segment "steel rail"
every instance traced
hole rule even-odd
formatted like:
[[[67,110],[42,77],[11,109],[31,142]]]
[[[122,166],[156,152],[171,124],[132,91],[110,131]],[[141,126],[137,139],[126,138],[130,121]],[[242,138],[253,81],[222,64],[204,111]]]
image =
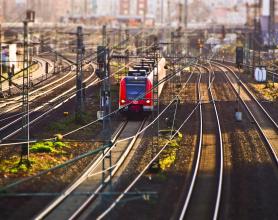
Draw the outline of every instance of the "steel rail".
[[[225,75],[235,94],[237,94],[240,99],[240,100],[243,104],[248,113],[251,117],[255,123],[258,129],[264,140],[268,146],[270,150],[271,154],[275,161],[276,165],[278,165],[278,159],[277,154],[276,154],[274,149],[267,137],[263,130],[263,129],[260,125],[258,121],[246,103],[239,95],[237,90],[233,85],[232,81],[231,80],[224,69],[221,69],[226,67],[221,64],[222,65],[220,65],[216,63],[215,66],[219,68]],[[230,71],[231,71],[228,67],[227,69]],[[251,95],[250,97],[252,97]]]
[[[212,78],[211,76],[211,72],[208,67],[200,66],[205,69],[209,72],[209,84],[208,88],[209,94],[211,98],[217,123],[217,129],[219,141],[220,156],[219,169],[219,174],[217,188],[217,194],[214,209],[213,215],[213,219],[216,220],[218,217],[219,210],[222,191],[223,181],[223,160],[224,162],[223,156],[224,158],[223,151],[223,147],[222,134],[220,122],[218,113],[214,97],[211,88],[212,88],[212,84],[214,80],[214,75]],[[200,166],[201,155],[202,145],[202,140],[203,132],[200,128],[200,132],[199,136],[200,136],[198,148],[198,152],[194,170],[192,178],[186,199],[179,218],[180,220],[184,219],[186,213],[188,209],[190,201],[191,200],[194,189],[195,186],[198,173],[198,170]],[[200,104],[200,127],[203,128],[203,123],[202,108]],[[200,80],[199,78],[198,87],[198,94],[199,98],[200,99],[202,104],[202,98],[200,94]]]
[[[46,115],[47,115],[54,110],[58,108],[76,96],[76,94],[75,94],[73,95],[72,95],[58,104],[54,106],[31,121],[30,120],[29,125],[33,124],[34,123]],[[22,130],[22,127],[14,131],[8,135],[2,138],[1,141],[7,140],[9,138],[16,134]],[[56,97],[53,99],[51,100],[54,101],[60,98],[60,96],[64,96],[67,93],[73,90],[75,88],[72,88]],[[5,126],[0,129],[0,131],[14,124],[20,120],[22,119],[20,118],[17,119]],[[43,108],[46,104],[43,105],[38,107],[30,112],[28,113],[30,114]],[[96,79],[88,85],[85,87],[87,88],[93,85],[98,82],[98,79]],[[24,128],[28,125],[24,125],[23,128]],[[89,76],[92,77],[92,76],[93,75]]]
[[[146,171],[151,165],[165,149],[169,143],[178,133],[181,129],[188,121],[192,116],[200,104],[199,102],[198,102],[193,110],[188,116],[182,123],[180,127],[177,130],[170,138],[160,150],[151,160],[140,173],[131,183],[116,199],[101,215],[97,217],[97,220],[103,219],[109,212],[113,210],[113,209],[121,200],[127,193],[137,182],[143,175]]]
[[[99,187],[86,201],[69,219],[70,220],[76,219],[86,208],[96,196],[97,194],[98,196],[99,192],[103,186],[104,185],[100,185]],[[155,121],[158,119],[156,119],[152,122],[150,122],[148,126],[144,128],[145,129],[140,128],[136,135],[133,138],[133,139],[129,147],[127,148],[131,148],[129,150],[124,153],[127,155],[128,155],[134,142],[136,141],[135,137],[136,138],[143,133],[146,129],[150,125]],[[193,71],[192,71],[184,85],[182,89],[184,89],[187,84],[192,76],[193,75]],[[118,168],[119,168],[118,164],[116,164],[117,166],[115,170],[113,170],[113,172],[112,176],[116,173]],[[125,138],[127,139],[119,140],[121,141],[129,139],[130,138]],[[104,181],[109,181],[108,177],[107,176],[107,180]],[[179,94],[181,93],[180,91]],[[122,160],[124,160],[123,158]]]
[[[57,83],[65,78],[73,72],[74,71],[70,71],[70,72],[61,78],[46,85],[35,90],[30,92],[29,94],[31,99],[29,100],[31,101],[35,99],[51,92],[57,88],[58,88],[74,79],[75,77],[76,76],[71,76],[70,78],[65,81],[62,81],[62,84],[59,84],[53,87],[48,90],[44,91],[41,93],[37,95],[33,96],[31,96],[32,94],[44,89],[45,88]],[[20,107],[21,105],[22,104],[18,104],[14,106],[2,112],[1,112],[0,116],[1,116]],[[15,100],[19,101],[22,97],[18,96],[12,101],[9,102],[11,103],[6,103],[0,107],[3,107],[9,104],[12,104]]]
[[[153,91],[153,89],[166,82],[174,77],[179,73],[177,72],[183,71],[186,67],[191,66],[193,62],[186,65],[185,66],[174,73],[172,73],[168,75],[162,79],[155,85],[149,90],[144,93],[144,94],[138,96],[133,100],[135,101],[143,97],[147,94]],[[76,132],[85,128],[99,121],[99,119],[98,119],[78,128],[67,133],[63,135],[64,137]],[[128,104],[127,104],[119,109],[116,110],[112,112],[105,116],[103,117],[109,117],[114,114],[118,112],[122,109],[132,104],[132,102]]]
[[[91,195],[74,213],[70,216],[69,220],[72,220],[78,217],[82,213],[83,213],[88,206],[103,189],[104,191],[104,189],[106,185],[117,172],[129,154],[133,147],[139,136],[139,135],[143,135],[140,132],[144,126],[146,122],[146,118],[141,124],[138,130],[122,155],[115,165],[116,165],[112,170],[111,176],[107,176],[107,177],[104,182],[106,183],[100,185],[95,191],[95,194]]]
[[[36,108],[32,110],[27,114],[31,115],[30,114],[39,110],[44,107],[50,103],[55,101],[59,99],[64,96],[64,95],[69,93],[75,89],[75,86],[72,86],[72,87],[61,94],[52,99],[48,102],[43,104],[44,105],[39,106]],[[14,120],[13,122],[9,123],[4,126],[0,128],[0,132],[1,131],[5,129],[15,123],[22,118],[20,116],[19,118]],[[94,73],[88,77],[84,82],[86,82],[92,78],[94,74]],[[59,87],[59,86],[60,85],[56,86]]]
[[[164,114],[164,113],[171,105],[177,101],[177,97],[175,97],[153,121],[149,123],[146,127],[139,132],[137,133],[141,134],[142,133],[148,128]],[[18,181],[18,183],[16,183],[12,184],[5,188],[11,188],[11,187],[27,181],[32,178],[34,178],[39,175],[41,175],[41,172],[40,174],[30,177],[23,179],[25,180]],[[24,142],[11,143],[1,144],[0,145],[1,146],[9,146],[13,145],[20,144],[28,143],[28,142],[24,141]],[[132,139],[135,136],[131,136],[120,140],[117,140],[115,144],[128,140]],[[112,150],[111,146],[104,155],[105,156],[107,156],[107,152],[108,153]],[[55,139],[53,138],[51,139],[44,139],[44,141],[51,141]],[[36,140],[32,140],[34,141],[29,141],[29,142],[30,143],[34,143],[38,141]],[[94,84],[94,82],[91,83],[91,84],[86,87],[86,88]],[[82,158],[86,156],[87,155],[81,155],[83,156],[79,158]],[[49,169],[52,170],[58,168],[58,167],[54,168]],[[43,173],[46,173],[46,171],[43,171]],[[186,83],[190,80],[188,79]],[[190,78],[192,75],[191,73]],[[68,162],[64,163],[67,164]],[[74,97],[74,96],[75,95],[71,96]],[[62,102],[61,105],[63,104]],[[87,154],[90,155],[92,154]],[[107,148],[106,146],[105,148]],[[60,165],[59,166],[60,168]]]
[[[51,109],[46,112],[45,112],[40,116],[31,122],[32,123],[36,122],[38,120],[52,111],[60,107],[60,106],[68,101],[74,97],[75,97],[76,93],[76,91],[74,92],[66,95],[72,95],[55,106]],[[18,145],[26,143],[33,143],[38,142],[35,140],[33,141],[23,141],[15,143],[13,143],[1,144],[1,142],[0,142],[0,146],[5,146]],[[97,79],[95,80],[85,87],[85,89],[90,87],[93,85],[100,83],[102,80]],[[13,133],[9,135],[9,137],[5,137],[5,139],[1,139],[1,141],[5,140],[10,137],[11,136],[12,136],[20,131],[20,128]],[[112,74],[108,77],[111,77],[118,72],[124,68],[126,67],[124,67],[122,68],[116,72]],[[60,95],[63,99],[64,98],[63,96],[67,93],[63,92],[65,93]],[[55,138],[51,138],[49,139],[44,139],[47,140],[52,140]],[[99,119],[95,121],[94,122],[100,121],[99,120]],[[90,77],[91,77],[94,75],[92,74]],[[56,100],[57,98],[58,97],[54,98]],[[45,103],[45,105],[47,104],[49,103]],[[87,77],[86,81],[88,79]],[[23,126],[26,127],[26,126],[27,125]],[[92,122],[91,124],[93,124]],[[65,134],[64,136],[66,136]]]
[[[198,102],[193,110],[184,121],[183,121],[181,125],[178,129],[171,137],[168,141],[161,149],[151,160],[145,167],[141,172],[132,182],[120,195],[109,207],[109,208],[104,211],[97,219],[101,219],[105,217],[118,203],[123,197],[136,183],[142,176],[148,168],[157,158],[167,146],[169,143],[173,138],[187,122],[192,116],[198,107],[202,103]],[[183,87],[184,89],[185,87],[185,86],[189,81],[193,73],[192,71],[191,74]],[[181,92],[180,90],[179,95]]]
[[[72,87],[61,94],[52,99],[48,102],[43,104],[43,105],[37,107],[29,112],[29,114],[30,114],[39,110],[44,107],[50,103],[54,102],[58,99],[62,98],[69,93],[75,89],[75,86],[72,86]],[[58,88],[62,85],[72,80],[75,76],[72,76],[72,77],[68,79],[61,84],[57,85],[46,91],[45,91],[34,97],[29,101],[31,101],[37,98],[38,97],[42,96],[45,94],[49,93],[57,88]],[[15,123],[21,119],[20,117],[0,128],[0,132],[1,131],[5,129]],[[21,106],[22,105],[18,104],[7,111],[11,111]],[[93,74],[88,77],[84,82],[86,82],[92,78],[95,72],[94,70]],[[69,71],[71,72],[67,74],[67,75],[71,73],[73,71]],[[22,115],[25,113],[22,113],[18,115]],[[57,82],[59,81],[61,80],[57,80]],[[7,113],[6,111],[4,114]],[[32,91],[31,94],[33,93]],[[52,84],[51,82],[50,84]],[[49,86],[48,84],[47,86]]]
[[[223,184],[223,179],[224,161],[224,156],[223,143],[221,126],[219,118],[219,116],[216,104],[215,99],[212,92],[211,87],[209,89],[213,104],[214,108],[215,115],[217,120],[219,138],[219,142],[220,146],[219,145],[220,153],[220,162],[218,186],[217,193],[217,197],[213,219],[216,220],[217,220],[219,213],[220,204],[222,192]],[[212,73],[213,72],[215,78],[215,74],[212,67],[210,62],[209,62],[211,69]]]
[[[268,70],[267,74],[270,75],[271,74],[276,76],[277,77],[278,77],[278,73],[276,73],[272,71]],[[224,62],[229,63],[235,65],[236,63],[232,61],[224,60]],[[246,67],[253,68],[253,66],[245,64],[241,64]],[[210,62],[218,62],[216,63],[220,62],[222,62],[216,59],[214,59]],[[221,65],[223,65],[222,63]]]
[[[188,208],[189,203],[191,199],[197,176],[198,171],[200,163],[201,155],[202,144],[203,140],[202,141],[203,133],[203,124],[202,105],[202,101],[200,89],[201,75],[200,73],[198,83],[197,89],[198,87],[198,99],[200,103],[199,106],[199,116],[200,120],[199,129],[199,139],[197,156],[195,166],[192,177],[190,185],[181,213],[179,217],[179,220],[183,220],[185,215]]]
[[[63,79],[69,76],[67,75],[70,75],[73,71],[74,70],[70,70],[69,72],[60,78],[51,82],[50,82],[47,84],[34,90],[29,92],[29,95],[33,95],[32,94],[44,89],[50,86],[59,82],[60,81],[65,80]],[[16,96],[18,97],[14,97],[13,100],[19,100],[23,97],[20,96]],[[4,107],[8,104],[6,103],[2,104],[1,103],[0,107]],[[7,111],[11,111],[15,109],[14,107],[13,109],[7,110],[6,109],[6,113]],[[0,116],[3,115],[2,111],[0,115]],[[63,84],[66,82],[61,83]],[[19,107],[18,105],[17,107]],[[65,70],[66,72],[66,69]],[[8,103],[9,105],[9,102]]]
[[[245,84],[237,75],[231,68],[225,65],[215,62],[213,63],[215,63],[226,68],[227,69],[233,74],[240,83],[240,84],[245,90],[248,94],[257,104],[260,108],[265,114],[275,127],[278,132],[278,125],[275,121],[270,115],[267,111],[261,104],[253,94],[247,87]]]
[[[62,195],[61,195],[57,198],[41,212],[37,215],[36,216],[34,219],[42,219],[48,215],[50,213],[67,197],[86,179],[87,179],[91,172],[95,171],[94,170],[105,157],[106,154],[108,149],[107,148],[104,155],[101,155],[94,160],[89,166],[77,180],[65,190],[63,191]],[[125,127],[127,123],[128,122],[123,122],[125,123],[122,123],[119,129],[116,133],[112,139],[112,142],[115,142],[122,132]],[[113,149],[116,145],[114,143],[109,149]]]
[[[120,159],[117,163],[115,168],[114,168],[112,172],[112,176],[116,173],[120,166],[123,162],[125,159],[125,158],[129,153],[133,145],[137,139],[139,135],[140,135],[147,129],[142,129],[142,125],[143,126],[145,122],[143,122],[140,127],[137,133],[133,136],[132,137],[123,139],[119,141],[116,141],[114,145],[111,148],[107,149],[106,148],[105,154],[96,161],[94,168],[91,169],[91,172],[95,171],[94,170],[99,164],[104,157],[105,159],[106,154],[112,150],[116,145],[118,143],[132,138],[132,139],[127,149]],[[98,193],[104,186],[102,183],[97,189],[93,195],[88,198],[78,210],[76,210],[75,214],[74,212],[70,219],[72,219],[79,215],[86,207],[95,197]],[[48,212],[49,214],[49,208],[48,211],[43,213],[44,214],[39,216],[35,219],[40,219],[44,217]],[[56,201],[55,205],[51,205],[51,210],[61,202],[57,203]],[[105,182],[109,181],[109,178],[111,177],[107,177],[105,181]],[[192,75],[191,73],[190,78]],[[58,200],[61,201],[63,200]]]

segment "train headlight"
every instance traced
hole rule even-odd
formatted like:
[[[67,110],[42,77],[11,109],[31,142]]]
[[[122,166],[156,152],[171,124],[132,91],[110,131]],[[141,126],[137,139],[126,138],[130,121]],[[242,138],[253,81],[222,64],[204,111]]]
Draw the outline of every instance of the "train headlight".
[[[123,105],[126,101],[125,100],[121,100],[121,102]]]
[[[149,104],[150,104],[151,101],[150,100],[146,100],[146,103]]]

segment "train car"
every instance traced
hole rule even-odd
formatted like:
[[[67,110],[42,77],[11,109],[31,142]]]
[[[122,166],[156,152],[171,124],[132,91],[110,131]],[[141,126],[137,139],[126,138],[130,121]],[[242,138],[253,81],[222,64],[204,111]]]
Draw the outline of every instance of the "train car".
[[[165,60],[164,58],[159,61],[158,67],[154,66],[155,62],[152,60],[143,60],[138,64],[132,67],[134,68],[128,72],[128,76],[122,78],[120,82],[119,101],[119,107],[122,112],[152,112],[154,108],[153,95],[153,75],[155,70],[156,72],[158,68],[158,81],[165,77],[166,73],[164,68],[165,64]],[[158,90],[160,94],[164,85],[160,83]]]

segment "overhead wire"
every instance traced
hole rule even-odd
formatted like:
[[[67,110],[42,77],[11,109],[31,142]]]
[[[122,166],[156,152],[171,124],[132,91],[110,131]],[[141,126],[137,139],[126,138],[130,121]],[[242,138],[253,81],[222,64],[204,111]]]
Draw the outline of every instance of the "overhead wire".
[[[202,103],[202,96],[199,101],[193,110],[189,115],[182,123],[180,126],[160,150],[152,159],[137,176],[131,183],[114,201],[104,212],[97,217],[97,220],[100,220],[104,218],[109,212],[113,210],[113,209],[120,201],[124,196],[137,182],[143,175],[145,172],[158,157],[164,150],[168,145],[172,139],[176,136],[181,129],[193,114],[201,103]],[[208,91],[210,89],[213,82],[213,80],[212,79],[209,83]]]
[[[22,179],[0,189],[0,192],[16,186],[23,183],[33,179],[37,177],[41,176],[50,172],[63,167],[79,160],[85,157],[87,157],[95,153],[96,151],[99,152],[102,150],[108,149],[102,157],[103,159],[113,148],[110,146],[104,145],[104,146],[99,148],[99,149],[89,152],[86,153],[70,160],[62,164],[56,166],[47,170],[40,172],[37,174],[33,176]],[[114,146],[117,144],[133,138],[137,135],[141,134],[144,132],[156,122],[166,111],[172,104],[178,101],[177,96],[163,109],[163,111],[158,114],[155,119],[144,128],[135,134],[135,135],[125,138],[115,141],[116,142],[112,145]],[[102,161],[100,160],[98,164],[96,166]],[[187,83],[189,80],[188,78]],[[0,146],[2,145],[1,143]]]
[[[133,103],[130,103],[112,112],[100,119],[95,120],[85,125],[73,130],[62,135],[64,137],[68,136],[71,134],[83,129],[96,123],[102,120],[103,118],[108,117],[120,111],[127,106],[131,105]],[[173,78],[179,71],[179,70],[174,73],[169,75],[169,76],[164,77],[159,83],[153,86],[154,87],[143,94],[142,94],[135,99],[136,101],[152,91],[161,84]],[[15,143],[0,143],[0,146],[7,146],[18,145],[26,143],[36,143],[37,141],[38,140],[33,140],[31,141],[26,141]],[[180,69],[182,70],[186,68],[188,66],[192,65],[193,61],[192,61],[184,67]],[[53,140],[55,140],[55,138],[47,138],[46,141]]]

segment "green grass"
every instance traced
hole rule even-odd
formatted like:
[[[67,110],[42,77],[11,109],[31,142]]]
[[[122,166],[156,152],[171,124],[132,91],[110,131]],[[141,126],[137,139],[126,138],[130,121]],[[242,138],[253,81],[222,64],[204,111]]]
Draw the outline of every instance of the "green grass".
[[[3,160],[0,164],[0,173],[8,173],[13,174],[24,173],[28,171],[32,168],[32,166],[35,162],[35,160],[34,159],[30,159],[29,161],[25,159],[25,160],[20,161],[20,159],[18,156],[14,156],[8,160]]]
[[[40,170],[45,170],[50,168],[64,161],[66,152],[62,149],[68,148],[67,144],[60,142],[53,142],[50,141],[46,142],[40,142],[30,145],[30,157],[29,161],[27,160],[20,161],[20,156],[14,156],[8,159],[0,161],[0,173],[11,174],[31,174],[35,173]]]
[[[62,149],[65,147],[67,147],[65,143],[61,142],[53,142],[47,141],[49,142],[40,142],[36,143],[33,145],[31,145],[30,150],[31,153],[51,153],[62,154],[65,152]]]
[[[175,162],[177,154],[177,151],[180,146],[180,143],[182,140],[183,135],[179,132],[177,133],[173,139],[167,144],[167,143],[169,139],[171,136],[171,130],[160,130],[159,133],[160,138],[159,142],[159,146],[163,147],[166,143],[168,146],[165,149],[161,154],[159,158],[159,166],[162,171],[164,171],[169,168],[170,168],[173,163]]]

